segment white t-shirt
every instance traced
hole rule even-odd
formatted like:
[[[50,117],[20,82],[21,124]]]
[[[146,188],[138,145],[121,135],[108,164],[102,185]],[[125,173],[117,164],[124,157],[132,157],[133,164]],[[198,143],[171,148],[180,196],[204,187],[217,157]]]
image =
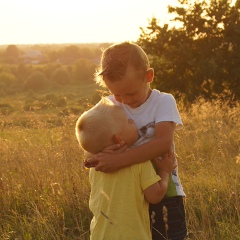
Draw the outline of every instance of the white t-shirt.
[[[163,121],[174,122],[176,125],[176,130],[180,129],[183,127],[179,112],[177,108],[176,102],[174,98],[171,94],[166,93],[153,89],[148,99],[141,105],[137,108],[131,108],[127,105],[116,101],[113,95],[108,98],[116,105],[121,106],[127,115],[129,119],[133,119],[138,129],[139,135],[142,137],[136,142],[135,146],[142,144],[151,140],[154,138],[154,132],[155,124]],[[171,174],[172,178],[170,179],[166,197],[177,196],[185,196],[185,195],[178,176],[178,167]],[[175,152],[174,142],[173,148]]]

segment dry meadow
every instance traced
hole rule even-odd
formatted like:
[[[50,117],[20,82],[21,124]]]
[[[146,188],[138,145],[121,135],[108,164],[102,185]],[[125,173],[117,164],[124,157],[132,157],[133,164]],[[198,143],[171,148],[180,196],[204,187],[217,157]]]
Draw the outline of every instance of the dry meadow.
[[[21,95],[0,97],[0,104],[5,107],[0,114],[0,240],[32,240],[89,239],[89,224],[92,216],[88,208],[88,200],[90,188],[88,181],[88,171],[82,169],[82,152],[78,146],[74,132],[75,124],[79,114],[95,103],[96,96],[92,95],[93,87],[80,90],[76,89],[67,94],[44,94],[35,97],[30,92],[28,96]],[[184,125],[183,129],[176,132],[175,140],[181,179],[186,195],[186,207],[187,221],[190,239],[203,240],[235,240],[240,239],[240,123],[240,103],[220,98],[212,102],[201,99],[192,104],[187,104],[179,101],[178,104]],[[11,107],[4,106],[10,103]]]

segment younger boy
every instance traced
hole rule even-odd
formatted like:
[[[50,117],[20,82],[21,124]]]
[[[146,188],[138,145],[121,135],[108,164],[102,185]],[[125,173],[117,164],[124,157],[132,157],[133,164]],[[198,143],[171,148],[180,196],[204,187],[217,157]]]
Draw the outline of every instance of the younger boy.
[[[153,169],[151,161],[146,161],[140,164],[136,164],[119,170],[109,174],[95,171],[95,169],[91,167],[89,176],[91,187],[89,206],[93,214],[90,229],[91,234],[90,239],[97,240],[113,240],[138,239],[140,240],[151,239],[150,224],[148,212],[148,202],[155,203],[161,201],[167,190],[169,175],[176,165],[173,162],[173,158],[165,156],[160,163],[156,162],[158,176]],[[103,99],[94,107],[81,115],[76,124],[76,136],[82,148],[86,151],[94,154],[100,152],[109,145],[114,144],[114,136],[118,136],[119,138],[124,140],[129,148],[138,140],[138,131],[133,121],[128,119],[125,113],[120,107],[115,105],[108,99]]]
[[[124,152],[111,154],[102,152],[97,154],[87,161],[90,164],[95,164],[96,171],[111,172],[138,163],[146,161],[149,159],[154,159],[170,151],[174,147],[173,142],[173,137],[175,129],[183,127],[174,97],[170,94],[161,92],[155,89],[151,89],[150,84],[153,80],[154,76],[154,71],[150,66],[148,58],[146,54],[141,47],[133,43],[125,42],[118,44],[112,45],[103,52],[100,66],[96,74],[96,82],[101,85],[105,86],[110,90],[112,94],[109,98],[113,103],[122,107],[129,118],[133,119],[138,129],[144,136],[147,142],[137,147]],[[155,211],[155,222],[152,226],[159,231],[152,231],[152,237],[157,240],[162,239],[181,240],[185,239],[187,233],[183,200],[184,194],[178,175],[178,171],[176,168],[171,175],[167,192],[162,202],[155,205],[150,204],[150,214]],[[168,231],[166,231],[163,219],[163,206],[167,206],[168,216],[167,222],[168,226]],[[154,131],[150,130],[154,127]]]

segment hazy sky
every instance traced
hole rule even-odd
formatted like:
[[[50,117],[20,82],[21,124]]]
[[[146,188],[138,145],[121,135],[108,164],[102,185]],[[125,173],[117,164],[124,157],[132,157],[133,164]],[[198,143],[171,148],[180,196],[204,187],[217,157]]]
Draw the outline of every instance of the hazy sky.
[[[167,21],[167,5],[176,2],[176,0],[83,0],[43,0],[39,1],[31,0],[0,0],[0,45],[7,44],[23,44],[46,43],[65,43],[100,42],[116,42],[128,40],[137,40],[140,34],[140,27],[146,27],[148,24],[148,20],[154,16],[162,22]]]

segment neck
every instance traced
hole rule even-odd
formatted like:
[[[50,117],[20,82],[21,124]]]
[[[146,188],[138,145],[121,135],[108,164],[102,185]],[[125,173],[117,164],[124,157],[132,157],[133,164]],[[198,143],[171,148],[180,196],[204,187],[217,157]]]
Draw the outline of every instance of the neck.
[[[148,99],[152,92],[152,90],[153,89],[149,88],[147,94],[147,96],[146,101]]]

